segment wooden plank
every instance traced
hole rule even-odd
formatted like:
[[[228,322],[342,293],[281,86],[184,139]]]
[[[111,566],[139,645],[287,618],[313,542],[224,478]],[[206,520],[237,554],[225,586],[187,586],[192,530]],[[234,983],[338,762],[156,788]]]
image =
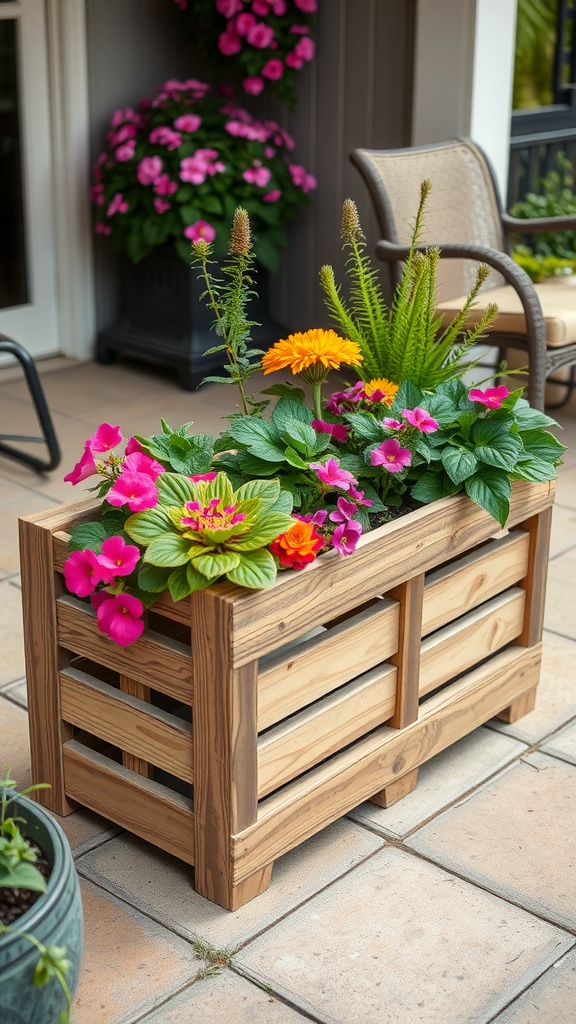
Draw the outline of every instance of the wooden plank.
[[[234,635],[233,654],[234,665],[239,666],[264,655],[329,619],[337,608],[339,614],[354,608],[423,572],[427,571],[491,538],[498,530],[496,520],[464,495],[457,495],[423,507],[362,537],[354,554],[342,560],[335,552],[326,553],[300,573],[282,573],[271,591],[247,592],[226,583],[215,584],[214,591],[231,603]],[[509,528],[552,504],[554,495],[554,483],[532,484],[520,480],[513,484]]]
[[[150,704],[150,687],[124,674],[119,674],[119,685],[121,691],[136,697],[142,701]],[[153,778],[153,766],[142,758],[122,748],[122,763],[128,769],[148,778]]]
[[[62,755],[62,744],[73,735],[73,728],[62,721],[58,680],[59,669],[68,663],[69,655],[58,647],[56,617],[56,599],[61,587],[60,578],[55,574],[52,561],[52,536],[49,528],[40,517],[38,522],[26,518],[20,519],[20,561],[23,584],[22,593],[32,777],[34,781],[49,783],[50,789],[40,790],[33,794],[38,802],[59,814],[66,815],[76,808],[68,798],[65,789]]]
[[[146,629],[139,640],[126,648],[120,647],[99,631],[95,613],[89,606],[68,595],[64,595],[57,600],[58,637],[59,643],[69,650],[92,659],[121,674],[137,677],[139,682],[188,704],[192,704],[192,662],[190,647]]]
[[[69,740],[63,748],[67,792],[81,804],[189,864],[194,864],[194,817],[190,800],[150,780],[138,776],[99,753],[91,750],[74,740]]]
[[[504,709],[495,717],[509,724],[516,722],[534,709],[536,701],[537,691],[537,686],[523,694]]]
[[[378,793],[371,796],[369,801],[376,805],[386,809],[392,806],[414,791],[417,785],[419,768],[415,768],[399,779],[390,783]]]
[[[255,660],[238,670],[231,668],[231,634],[230,605],[219,597],[216,588],[191,594],[191,622],[195,645],[194,672],[194,799],[196,839],[195,887],[197,892],[224,907],[234,906],[230,836],[255,821],[257,812],[257,667]],[[269,875],[264,872],[261,876],[262,885]]]
[[[389,724],[394,728],[403,728],[418,718],[419,694],[420,647],[416,639],[421,636],[422,626],[422,610],[424,587],[424,573],[402,584],[391,593],[400,602],[399,640],[398,649],[390,660],[397,666],[396,697],[395,710]]]
[[[525,589],[527,597],[524,628],[518,642],[529,647],[541,640],[543,628],[551,526],[552,518],[552,508],[548,508],[536,516],[529,519],[522,525],[522,529],[527,531],[530,545],[527,573],[520,585]]]
[[[516,530],[506,537],[491,541],[454,562],[440,568],[426,577],[423,605],[422,636],[425,636],[522,580],[528,572],[529,539],[524,531]]]
[[[235,881],[240,881],[288,851],[392,782],[410,772],[493,716],[538,683],[541,659],[541,644],[530,648],[510,647],[494,656],[488,663],[468,674],[422,704],[418,721],[400,731],[384,726],[261,802],[257,822],[233,838]]]
[[[123,693],[117,689],[76,669],[70,668],[60,673],[62,715],[64,720],[103,739],[147,764],[150,763],[191,784],[193,780],[192,725],[131,695]],[[123,760],[124,766],[134,771],[128,763]]]
[[[258,741],[258,797],[261,798],[374,728],[389,720],[395,709],[397,669],[390,665],[381,665],[347,684],[266,732]]]
[[[433,634],[422,643],[420,680],[420,696],[424,695],[463,672],[519,637],[523,627],[524,618],[525,594],[521,588],[513,588]]]
[[[399,605],[394,600],[379,600],[357,615],[350,616],[330,629],[259,664],[258,687],[258,726],[259,732],[282,720],[353,678],[386,661],[398,650]]]

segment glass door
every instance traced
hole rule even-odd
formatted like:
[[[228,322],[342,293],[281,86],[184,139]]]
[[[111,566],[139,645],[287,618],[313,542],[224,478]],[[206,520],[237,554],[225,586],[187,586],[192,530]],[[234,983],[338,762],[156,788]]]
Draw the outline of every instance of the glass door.
[[[23,344],[34,357],[53,355],[59,351],[56,290],[55,285],[55,241],[53,217],[53,172],[51,152],[49,89],[44,0],[0,0],[0,332]]]

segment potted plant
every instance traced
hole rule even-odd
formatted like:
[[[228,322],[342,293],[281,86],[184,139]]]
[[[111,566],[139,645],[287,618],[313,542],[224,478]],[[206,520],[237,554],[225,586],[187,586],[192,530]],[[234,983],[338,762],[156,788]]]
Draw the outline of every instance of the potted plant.
[[[239,409],[218,439],[163,424],[158,436],[132,438],[119,456],[120,428],[102,423],[67,478],[74,484],[99,474],[96,497],[20,521],[33,759],[51,781],[50,804],[64,814],[77,800],[195,865],[196,890],[232,910],[267,886],[274,859],[365,798],[388,803],[413,787],[419,764],[497,713],[513,719],[531,707],[539,675],[546,560],[555,471],[564,448],[547,429],[554,422],[504,387],[470,388],[463,383],[464,355],[478,337],[458,324],[439,336],[433,313],[436,252],[416,252],[425,187],[410,256],[393,305],[387,309],[367,257],[354,205],[345,203],[343,230],[353,280],[349,305],[326,267],[322,274],[333,316],[346,319],[346,337],[315,329],[275,342],[259,363],[250,348],[246,303],[254,257],[245,210],[236,212],[223,278],[214,273],[210,245],[201,239],[193,248],[227,361],[227,377],[239,390]],[[287,381],[257,398],[247,388],[256,365],[266,373],[289,368],[310,391]],[[345,363],[360,373],[368,362],[367,376],[324,397],[329,372]],[[396,367],[394,378],[380,375],[381,367]]]
[[[72,855],[65,835],[50,815],[26,796],[45,787],[36,785],[20,792],[14,790],[15,783],[6,776],[0,784],[0,972],[2,979],[0,990],[0,1011],[3,1020],[25,1024],[67,1024],[78,980],[82,953],[83,927],[80,892]]]
[[[286,225],[296,217],[300,205],[308,201],[317,181],[293,158],[294,140],[277,122],[255,119],[247,110],[196,79],[167,81],[154,97],[145,99],[135,108],[117,109],[112,117],[106,145],[95,164],[92,191],[96,233],[108,237],[128,257],[123,288],[123,308],[119,322],[99,334],[98,358],[105,362],[120,350],[178,369],[181,385],[192,388],[219,362],[215,358],[200,359],[209,342],[210,318],[199,301],[199,293],[189,272],[191,245],[201,237],[212,245],[216,259],[225,257],[230,223],[238,203],[248,211],[253,226],[257,264],[267,271],[277,271],[281,250],[287,241]],[[264,321],[262,331],[272,331],[266,310],[252,305],[252,320]],[[264,301],[265,277],[261,275],[258,286]]]

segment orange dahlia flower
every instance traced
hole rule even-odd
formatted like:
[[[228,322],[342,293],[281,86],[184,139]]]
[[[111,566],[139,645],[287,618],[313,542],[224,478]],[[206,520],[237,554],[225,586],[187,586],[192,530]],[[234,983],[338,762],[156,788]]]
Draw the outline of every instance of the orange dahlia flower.
[[[269,546],[271,551],[279,560],[282,565],[296,570],[303,569],[307,563],[314,561],[323,544],[323,540],[316,531],[314,524],[296,520],[294,524],[284,533],[274,540]]]

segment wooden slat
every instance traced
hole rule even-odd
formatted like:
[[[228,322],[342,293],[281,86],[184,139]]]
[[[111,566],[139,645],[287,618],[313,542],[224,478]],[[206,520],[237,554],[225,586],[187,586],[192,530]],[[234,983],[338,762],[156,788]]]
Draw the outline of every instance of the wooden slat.
[[[399,637],[398,649],[391,659],[392,663],[398,667],[397,678],[395,709],[389,725],[400,730],[417,719],[418,714],[419,695],[420,645],[415,641],[421,636],[422,624],[422,608],[425,576],[421,574],[405,582],[391,592],[393,597],[399,600],[400,606]]]
[[[526,611],[524,628],[518,642],[528,646],[541,641],[543,627],[550,538],[552,515],[552,507],[523,523],[521,528],[527,531],[530,547],[526,576],[521,583],[527,594]]]
[[[274,656],[259,666],[258,687],[258,726],[259,732],[282,720],[353,678],[386,661],[398,650],[398,602],[390,600],[379,600],[359,614],[350,617],[325,632]]]
[[[124,674],[119,674],[119,685],[122,692],[129,694],[149,704],[150,702],[150,687]],[[153,768],[152,764],[146,761],[141,757],[134,754],[125,749],[122,749],[122,762],[125,767],[141,775],[149,778],[153,778]]]
[[[64,720],[105,740],[136,758],[152,764],[187,782],[192,782],[193,750],[191,723],[186,722],[131,695],[125,694],[103,682],[75,669],[69,669],[60,673],[61,705]],[[135,771],[130,765],[123,761],[125,767]]]
[[[190,648],[172,639],[163,637],[146,629],[139,640],[125,648],[120,647],[99,631],[95,614],[91,608],[71,596],[66,595],[58,599],[58,638],[61,645],[69,650],[92,659],[122,674],[137,677],[140,682],[187,704],[192,704],[192,663]]]
[[[281,574],[272,590],[247,592],[226,583],[216,584],[214,589],[232,605],[234,637],[233,657],[236,667],[262,656],[328,619],[335,609],[343,613],[446,561],[489,539],[498,531],[496,522],[491,516],[464,495],[456,495],[421,508],[362,537],[354,554],[343,560],[334,552],[326,553],[300,573]],[[552,504],[554,495],[554,483],[531,484],[521,481],[513,484],[510,516],[507,525],[511,527]]]
[[[524,531],[515,531],[507,536],[490,542],[460,559],[433,572],[426,578],[423,607],[422,636],[427,635],[523,579],[528,571],[529,539]]]
[[[194,864],[194,818],[190,800],[148,779],[139,777],[106,757],[83,746],[75,740],[69,740],[63,748],[67,792],[80,803],[189,864]]]
[[[383,726],[301,778],[294,781],[261,803],[257,822],[233,838],[235,870],[235,881],[240,881],[311,836],[396,779],[402,777],[492,717],[538,683],[541,659],[541,644],[530,648],[512,646],[494,656],[489,663],[468,674],[422,704],[418,721],[400,731]]]
[[[266,732],[258,741],[258,794],[260,798],[278,788],[374,728],[389,720],[394,712],[395,704],[397,669],[390,665],[382,665],[344,686]]]
[[[444,683],[477,664],[520,636],[524,620],[525,592],[520,588],[513,588],[431,635],[422,643],[419,691],[421,697]]]

